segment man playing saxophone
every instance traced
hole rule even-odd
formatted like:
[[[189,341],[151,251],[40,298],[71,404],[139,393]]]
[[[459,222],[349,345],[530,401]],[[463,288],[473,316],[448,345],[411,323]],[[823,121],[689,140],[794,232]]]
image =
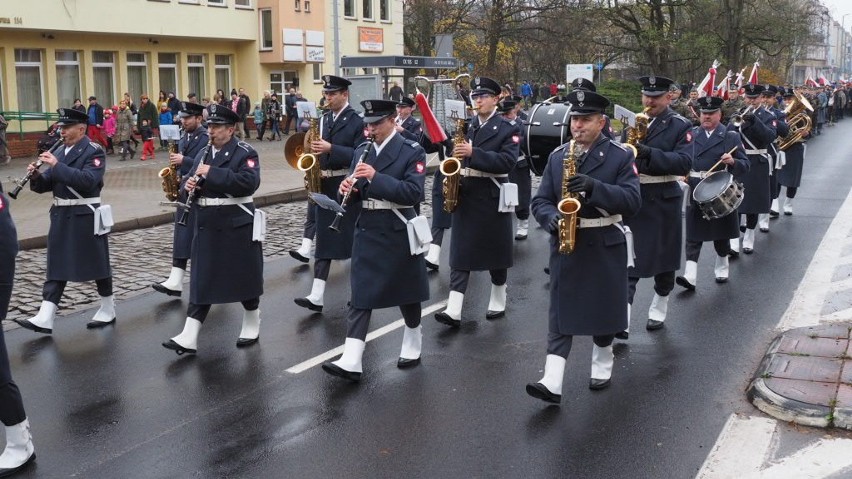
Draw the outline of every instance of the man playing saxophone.
[[[668,93],[673,81],[665,77],[646,76],[640,78],[643,104],[648,125],[644,138],[639,139],[635,162],[638,170],[642,196],[642,205],[636,216],[624,220],[633,232],[637,249],[635,267],[629,270],[628,311],[628,327],[636,286],[640,278],[653,278],[655,293],[649,309],[646,330],[662,329],[667,313],[669,294],[674,289],[676,272],[680,267],[682,240],[682,189],[678,180],[689,173],[691,162],[691,122],[670,108],[671,97]],[[616,336],[627,340],[627,330]],[[637,115],[637,125],[643,116]]]
[[[537,193],[530,202],[533,216],[544,229],[550,232],[550,299],[547,353],[543,378],[539,382],[528,384],[526,390],[529,395],[552,403],[560,403],[565,365],[571,348],[574,335],[589,335],[594,337],[590,389],[603,389],[609,385],[614,360],[612,342],[616,333],[625,329],[627,321],[627,271],[631,250],[621,222],[622,216],[630,216],[639,211],[641,200],[639,179],[632,153],[620,144],[610,140],[601,133],[605,122],[602,114],[610,101],[595,92],[576,90],[569,94],[572,141],[558,148],[551,154]],[[566,219],[557,207],[566,194],[579,200],[581,208],[578,213],[574,250],[567,254],[560,253],[560,220]],[[564,173],[574,162],[577,174],[566,178]]]
[[[184,132],[178,144],[178,151],[169,154],[169,163],[177,168],[178,183],[189,173],[193,166],[196,157],[203,150],[209,139],[207,130],[202,124],[204,108],[201,104],[181,102],[181,109],[179,115]],[[179,208],[175,214],[175,221],[173,237],[173,259],[171,273],[166,281],[159,283],[152,284],[152,289],[170,296],[181,296],[183,288],[183,281],[190,256],[195,224],[195,211],[190,210],[186,224],[178,223],[184,211]],[[179,196],[177,200],[181,203],[186,203],[186,191],[179,188]]]

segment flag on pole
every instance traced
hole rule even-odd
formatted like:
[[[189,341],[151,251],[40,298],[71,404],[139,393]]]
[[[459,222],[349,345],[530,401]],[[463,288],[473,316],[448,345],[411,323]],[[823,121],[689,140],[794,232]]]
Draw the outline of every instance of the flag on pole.
[[[700,97],[709,96],[713,96],[713,90],[715,83],[716,68],[718,68],[719,62],[715,59],[712,65],[707,74],[697,88]]]
[[[415,102],[420,110],[423,118],[423,122],[430,140],[434,143],[440,143],[446,140],[447,138],[446,134],[436,118],[431,108],[425,95],[417,87],[416,90]]]
[[[821,86],[825,86],[828,85],[829,82],[828,81],[822,73],[820,73],[818,77],[818,81]]]
[[[743,87],[745,79],[744,75],[745,67],[737,74],[737,76],[734,82],[739,90]]]
[[[819,86],[816,81],[813,80],[810,75],[808,75],[805,82],[805,85],[809,87],[815,87]]]
[[[728,96],[730,80],[733,75],[732,71],[730,69],[726,75],[723,79],[718,86],[716,90],[716,96],[722,97],[725,101],[729,100],[729,94]]]
[[[748,82],[755,85],[759,84],[758,76],[759,62],[754,62],[753,66]]]

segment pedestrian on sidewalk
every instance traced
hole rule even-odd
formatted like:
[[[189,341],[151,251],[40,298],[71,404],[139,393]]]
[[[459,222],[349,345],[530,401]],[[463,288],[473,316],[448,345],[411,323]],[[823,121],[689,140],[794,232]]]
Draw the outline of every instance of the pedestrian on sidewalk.
[[[173,125],[173,120],[171,111],[165,103],[161,108],[159,116],[159,125]],[[159,132],[159,128],[156,134],[160,139],[161,150],[167,151],[168,147],[168,141],[163,139]]]
[[[11,159],[9,152],[6,136],[8,126],[8,122],[2,114],[0,114],[0,165],[6,165],[10,163]]]
[[[120,101],[116,119],[116,133],[114,137],[114,141],[119,144],[120,152],[120,161],[125,161],[129,152],[131,160],[135,155],[136,151],[131,145],[133,130],[133,115],[125,100]]]
[[[270,141],[277,140],[281,141],[282,137],[279,127],[280,123],[279,120],[281,116],[281,106],[275,93],[273,93],[268,104],[267,116],[270,118],[271,126],[271,135],[269,139]]]
[[[5,427],[6,446],[0,457],[0,477],[11,475],[23,469],[35,459],[34,447],[32,441],[29,424],[19,388],[13,380],[2,326],[0,329],[0,421]],[[2,183],[0,185],[0,321],[6,319],[11,298],[18,248],[16,229],[9,210],[9,199],[3,193]]]
[[[92,140],[105,147],[107,143],[102,134],[104,117],[103,115],[104,111],[103,107],[99,105],[95,96],[89,96],[89,106],[87,110],[88,118],[88,129],[87,134]]]
[[[254,109],[253,114],[254,121],[256,132],[256,139],[262,140],[263,122],[265,121],[265,114],[261,107],[261,103],[257,102]]]
[[[146,119],[142,120],[142,124],[140,128],[140,133],[143,143],[143,150],[141,158],[141,161],[145,161],[146,159],[155,160],[154,139],[153,129],[150,124],[149,120]]]
[[[114,149],[113,138],[115,135],[117,126],[115,117],[112,109],[106,109],[104,112],[104,132],[107,140],[106,151],[107,154],[114,154]]]

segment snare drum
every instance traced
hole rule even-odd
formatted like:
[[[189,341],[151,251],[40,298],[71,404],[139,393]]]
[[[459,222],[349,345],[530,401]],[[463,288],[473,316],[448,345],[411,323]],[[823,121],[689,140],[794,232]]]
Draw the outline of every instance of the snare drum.
[[[570,139],[569,112],[569,106],[561,103],[542,103],[535,105],[530,115],[526,133],[527,149],[524,153],[528,154],[530,167],[534,174],[541,176],[546,167],[549,155],[557,148]]]
[[[694,189],[692,196],[705,219],[710,220],[724,217],[735,211],[743,201],[744,191],[742,184],[736,181],[731,173],[725,171],[718,171],[712,173],[701,181]]]

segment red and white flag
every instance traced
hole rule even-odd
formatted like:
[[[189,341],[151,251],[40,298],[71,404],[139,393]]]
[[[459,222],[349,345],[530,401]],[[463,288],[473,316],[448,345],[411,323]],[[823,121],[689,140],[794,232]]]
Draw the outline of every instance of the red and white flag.
[[[819,86],[816,81],[814,81],[809,75],[806,79],[805,84],[806,86],[811,87],[815,87]]]
[[[745,79],[744,75],[745,68],[745,66],[737,75],[736,79],[734,81],[738,89],[738,90],[743,88]]]
[[[753,66],[748,82],[755,85],[759,84],[758,75],[759,66],[759,62],[754,62]]]
[[[716,90],[716,96],[723,98],[726,102],[729,98],[729,94],[728,96],[730,80],[733,75],[732,71],[729,70],[725,77],[723,79],[718,86]]]
[[[699,97],[709,96],[713,96],[713,89],[715,85],[716,68],[718,68],[719,62],[715,59],[712,65],[707,74],[697,88]]]
[[[426,132],[430,140],[434,143],[440,143],[447,139],[446,134],[436,118],[431,108],[425,95],[418,89],[416,89],[415,102],[421,113],[423,119],[423,123],[426,128]]]
[[[823,74],[819,74],[818,79],[819,84],[823,86],[825,86],[829,84],[828,80],[827,80]]]

